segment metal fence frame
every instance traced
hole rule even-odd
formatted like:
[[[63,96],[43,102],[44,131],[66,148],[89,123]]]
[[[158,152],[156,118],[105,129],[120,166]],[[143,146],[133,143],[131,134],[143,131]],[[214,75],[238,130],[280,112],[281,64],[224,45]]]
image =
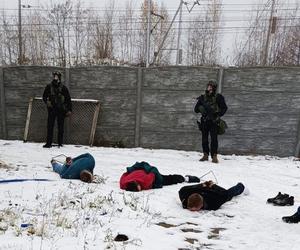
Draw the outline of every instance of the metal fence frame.
[[[91,127],[89,139],[89,145],[92,146],[93,146],[96,129],[97,125],[98,117],[100,109],[100,104],[99,100],[85,99],[71,99],[72,102],[83,103],[93,103],[95,104],[95,108],[91,124]],[[32,97],[29,102],[27,115],[26,120],[25,128],[24,133],[24,142],[27,142],[28,140],[28,136],[30,125],[32,114],[32,110],[34,101],[42,101],[42,98],[40,97]]]

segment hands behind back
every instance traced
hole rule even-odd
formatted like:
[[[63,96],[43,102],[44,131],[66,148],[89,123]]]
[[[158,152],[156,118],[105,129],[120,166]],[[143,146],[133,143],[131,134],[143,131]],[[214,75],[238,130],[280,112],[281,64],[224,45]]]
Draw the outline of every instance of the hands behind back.
[[[70,157],[66,157],[66,165],[69,166],[72,164],[72,158]]]
[[[208,181],[207,181],[203,183],[202,184],[203,187],[207,187],[210,188],[214,185],[216,184],[211,180],[210,180]]]

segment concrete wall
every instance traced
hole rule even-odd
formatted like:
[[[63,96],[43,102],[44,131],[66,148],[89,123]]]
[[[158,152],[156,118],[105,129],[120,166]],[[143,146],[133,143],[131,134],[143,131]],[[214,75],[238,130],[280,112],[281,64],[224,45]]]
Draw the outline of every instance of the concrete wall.
[[[217,69],[193,67],[170,67],[166,68],[152,68],[144,70],[144,74],[142,88],[142,99],[141,132],[140,144],[142,147],[165,148],[171,148],[189,150],[200,150],[201,147],[200,134],[197,128],[196,120],[197,118],[193,111],[196,99],[202,93],[206,86],[207,82],[211,79],[217,79],[218,73]]]
[[[229,109],[225,117],[229,127],[228,131],[221,141],[220,145],[224,153],[232,153],[234,148],[236,153],[273,154],[284,156],[290,155],[294,155],[298,141],[298,127],[300,115],[300,72],[299,68],[283,68],[242,68],[244,69],[231,68],[224,70],[223,93],[226,98]]]
[[[101,105],[99,118],[95,136],[95,145],[114,145],[120,143],[127,147],[134,147],[135,133],[137,86],[137,69],[133,68],[117,67],[94,67],[88,68],[76,68],[70,69],[70,84],[69,86],[72,98],[84,98],[100,100]]]
[[[5,124],[6,122],[6,134],[2,137],[7,139],[18,140],[23,139],[25,125],[27,113],[28,105],[30,97],[37,96],[41,96],[46,85],[52,77],[52,72],[59,68],[49,67],[9,67],[7,68],[3,68],[3,77],[5,97],[4,103],[5,107],[6,117]]]
[[[4,128],[6,119],[5,118],[5,112],[6,114],[5,105],[5,100],[4,85],[4,81],[3,76],[4,78],[3,72],[3,68],[0,68],[0,138],[4,138],[4,129],[7,130]]]
[[[261,154],[267,154],[285,156],[294,155],[300,146],[298,136],[299,132],[300,98],[300,67],[282,68],[229,68],[222,71],[215,68],[193,67],[163,67],[146,69],[123,67],[88,67],[65,69],[49,67],[29,67],[15,67],[1,68],[0,73],[0,138],[15,139],[23,139],[24,130],[29,98],[35,96],[41,96],[45,87],[51,80],[53,70],[61,70],[64,74],[66,84],[69,88],[72,98],[100,99],[101,107],[95,138],[95,144],[99,145],[132,147],[137,146],[149,148],[164,148],[190,150],[201,150],[201,135],[196,126],[197,115],[192,113],[197,97],[202,94],[209,79],[220,79],[220,89],[225,98],[229,108],[224,118],[227,122],[229,127],[225,135],[219,138],[220,152],[224,153]]]

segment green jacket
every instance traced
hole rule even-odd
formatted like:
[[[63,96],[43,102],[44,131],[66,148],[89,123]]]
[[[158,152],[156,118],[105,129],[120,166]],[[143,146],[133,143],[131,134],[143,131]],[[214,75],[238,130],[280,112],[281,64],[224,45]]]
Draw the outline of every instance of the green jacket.
[[[155,180],[152,188],[162,188],[163,184],[163,178],[161,174],[159,172],[157,168],[152,166],[148,163],[143,161],[144,162],[136,162],[133,166],[129,167],[127,167],[127,173],[130,173],[136,170],[143,170],[147,173],[154,173],[155,177]]]

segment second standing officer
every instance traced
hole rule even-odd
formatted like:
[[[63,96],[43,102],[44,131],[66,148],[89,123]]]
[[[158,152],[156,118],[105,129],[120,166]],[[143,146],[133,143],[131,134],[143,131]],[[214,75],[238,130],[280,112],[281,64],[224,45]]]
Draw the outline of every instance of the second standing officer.
[[[220,94],[216,93],[217,85],[215,81],[209,81],[205,93],[197,98],[197,102],[194,111],[202,114],[201,118],[201,122],[197,122],[202,133],[202,144],[204,156],[199,161],[208,161],[209,151],[211,154],[213,164],[214,163],[218,163],[217,152],[218,154],[218,124],[220,117],[224,115],[227,110],[227,106],[224,97]],[[209,138],[208,140],[209,133],[211,138],[211,145],[209,149]]]

